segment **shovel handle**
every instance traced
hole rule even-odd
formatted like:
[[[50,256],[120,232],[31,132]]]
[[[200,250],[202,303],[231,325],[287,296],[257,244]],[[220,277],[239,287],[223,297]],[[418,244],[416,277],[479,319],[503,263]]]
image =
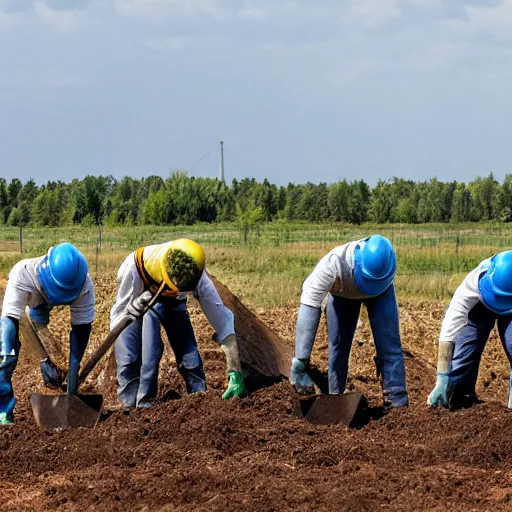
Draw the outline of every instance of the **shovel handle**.
[[[38,333],[35,328],[30,318],[29,310],[28,305],[25,309],[25,315],[21,317],[19,322],[21,334],[23,335],[24,339],[31,348],[36,352],[37,356],[40,360],[50,359],[47,351],[40,338]]]
[[[111,347],[119,336],[135,319],[133,316],[125,316],[109,333],[106,338],[91,355],[83,367],[79,375],[78,381],[78,385],[82,384],[101,359]],[[147,306],[137,319],[143,317],[146,312],[152,307],[164,290],[166,285],[164,281],[151,299]]]

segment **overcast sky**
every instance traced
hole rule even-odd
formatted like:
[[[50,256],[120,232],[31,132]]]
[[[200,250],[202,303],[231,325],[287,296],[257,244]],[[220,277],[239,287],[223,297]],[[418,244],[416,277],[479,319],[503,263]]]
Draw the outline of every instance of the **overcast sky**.
[[[379,178],[398,176],[414,179],[468,180],[493,170],[499,179],[512,170],[512,0],[0,0],[0,176],[7,178],[69,180],[91,174],[139,177],[150,174],[167,175],[170,169],[190,169],[195,176],[217,176],[219,158],[218,141],[225,140],[226,179],[252,176],[278,183],[364,179],[373,184]]]

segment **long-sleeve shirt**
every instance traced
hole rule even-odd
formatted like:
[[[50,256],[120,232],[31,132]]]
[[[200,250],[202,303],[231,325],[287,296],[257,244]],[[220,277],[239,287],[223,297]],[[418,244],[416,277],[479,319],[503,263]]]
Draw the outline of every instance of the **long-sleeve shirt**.
[[[361,293],[357,288],[354,278],[354,267],[355,269],[354,256],[356,246],[363,248],[366,243],[364,239],[350,242],[335,248],[328,253],[318,262],[313,271],[306,279],[303,284],[300,303],[313,307],[320,308],[328,293],[341,297],[351,299],[360,299],[370,297]]]
[[[37,274],[37,268],[44,256],[35,258],[25,259],[15,264],[9,273],[7,286],[5,292],[1,316],[19,319],[23,316],[27,305],[31,308],[46,307],[50,310],[50,306],[45,298],[44,291],[39,282]],[[78,297],[70,304],[71,318],[72,325],[79,325],[92,323],[95,317],[94,307],[95,303],[94,287],[91,278],[88,274],[83,288]]]
[[[478,283],[480,277],[489,267],[491,259],[484,260],[474,269],[468,274],[456,290],[451,300],[442,322],[439,341],[444,342],[454,342],[458,331],[467,324],[469,313],[477,303],[481,300],[479,292]]]
[[[198,300],[203,311],[209,322],[216,332],[218,341],[221,342],[228,336],[235,333],[234,328],[234,315],[223,303],[213,283],[205,270],[202,275],[197,286],[193,292],[193,296]],[[127,305],[144,291],[144,283],[140,276],[136,266],[135,257],[133,251],[124,261],[119,268],[117,277],[118,283],[118,290],[115,302],[111,310],[110,319],[112,327],[123,313]],[[187,293],[181,293],[175,297],[183,300],[187,297]],[[147,250],[151,250],[151,245],[145,249],[145,256]]]

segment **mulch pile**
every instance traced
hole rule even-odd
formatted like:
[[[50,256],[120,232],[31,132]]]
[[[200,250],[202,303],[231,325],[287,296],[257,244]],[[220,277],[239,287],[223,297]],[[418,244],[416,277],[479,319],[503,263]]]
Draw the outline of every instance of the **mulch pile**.
[[[487,347],[480,373],[478,394],[485,402],[470,409],[453,412],[427,410],[425,400],[434,383],[437,337],[445,305],[433,302],[401,303],[401,323],[411,407],[377,415],[361,428],[310,425],[295,416],[295,397],[287,380],[259,390],[244,400],[223,401],[220,397],[226,382],[223,353],[211,339],[213,333],[196,303],[191,300],[190,311],[207,373],[209,392],[188,397],[168,348],[161,365],[161,400],[151,410],[115,411],[115,389],[105,384],[105,411],[96,428],[45,432],[36,427],[28,402],[30,393],[43,390],[37,366],[25,349],[13,379],[18,400],[15,425],[1,429],[2,475],[0,485],[3,508],[7,510],[289,510],[512,510],[512,412],[507,410],[508,364],[495,334]],[[374,408],[381,404],[380,389],[372,359],[374,352],[367,317],[363,314],[363,327],[357,332],[351,359],[349,388],[363,391]],[[292,346],[297,308],[290,307],[255,311],[262,320]],[[97,345],[108,332],[108,312],[113,299],[113,282],[100,280],[96,284],[98,317],[90,347]],[[322,370],[326,368],[328,344],[323,320],[312,361]],[[50,327],[66,346],[69,317],[65,308],[54,313]]]

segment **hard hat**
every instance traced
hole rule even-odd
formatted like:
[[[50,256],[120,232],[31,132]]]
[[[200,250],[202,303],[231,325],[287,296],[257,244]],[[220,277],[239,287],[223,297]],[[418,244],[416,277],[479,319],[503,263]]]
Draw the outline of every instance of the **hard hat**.
[[[388,239],[380,235],[373,235],[366,239],[364,244],[359,244],[356,246],[354,259],[355,260],[354,275],[355,284],[360,292],[366,295],[372,296],[376,296],[384,292],[392,284],[396,270],[396,255],[391,243]]]
[[[176,295],[182,292],[193,291],[196,287],[200,279],[205,266],[205,257],[204,252],[201,246],[192,240],[182,238],[167,243],[161,244],[153,249],[150,254],[144,256],[144,260],[143,264],[145,269],[156,283],[165,282],[169,290],[165,295]]]
[[[205,256],[202,247],[197,243],[189,239],[182,238],[174,241],[161,262],[164,278],[168,284],[173,284],[179,292],[183,292],[192,291],[196,288],[205,267]]]
[[[487,308],[499,315],[504,315],[512,313],[512,250],[507,250],[493,256],[490,260],[489,267],[485,273],[479,280],[478,284],[480,297]]]
[[[72,302],[77,298],[84,286],[88,271],[88,266],[85,257],[71,244],[66,242],[50,248],[47,255],[43,258],[37,268],[37,275],[40,283],[46,296],[52,305],[57,305],[68,304]]]

